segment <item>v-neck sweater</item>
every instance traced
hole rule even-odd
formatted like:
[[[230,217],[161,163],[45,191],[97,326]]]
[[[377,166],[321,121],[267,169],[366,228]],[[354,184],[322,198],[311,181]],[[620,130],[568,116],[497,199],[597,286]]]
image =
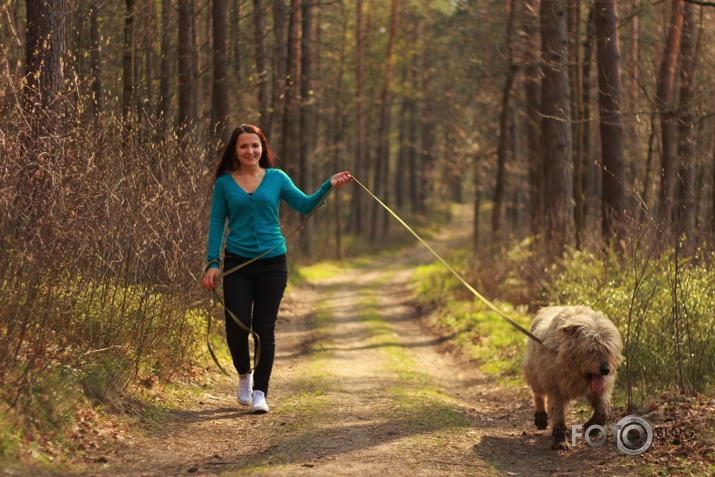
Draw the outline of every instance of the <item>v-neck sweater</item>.
[[[331,185],[329,178],[313,195],[307,195],[295,186],[289,176],[279,169],[267,168],[265,175],[255,191],[250,194],[239,185],[228,171],[218,177],[214,185],[209,227],[207,259],[211,267],[217,267],[221,256],[221,248],[227,221],[226,252],[247,258],[253,258],[274,247],[276,248],[265,255],[265,259],[287,253],[287,249],[279,221],[279,209],[281,198],[292,208],[305,215],[309,214],[313,209],[329,192]]]

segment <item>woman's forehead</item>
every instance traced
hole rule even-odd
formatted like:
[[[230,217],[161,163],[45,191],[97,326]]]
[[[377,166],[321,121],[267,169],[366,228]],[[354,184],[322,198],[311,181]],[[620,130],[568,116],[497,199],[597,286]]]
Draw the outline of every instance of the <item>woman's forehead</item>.
[[[237,143],[241,144],[247,144],[260,143],[260,139],[258,135],[254,133],[250,133],[246,132],[247,133],[241,133],[238,137]]]

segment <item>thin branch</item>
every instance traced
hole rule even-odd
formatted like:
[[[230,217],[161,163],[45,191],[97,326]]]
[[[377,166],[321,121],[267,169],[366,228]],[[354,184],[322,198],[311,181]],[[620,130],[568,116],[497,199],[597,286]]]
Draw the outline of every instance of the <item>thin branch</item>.
[[[715,7],[715,2],[711,2],[698,0],[685,0],[686,3],[689,3],[701,6],[714,7]]]

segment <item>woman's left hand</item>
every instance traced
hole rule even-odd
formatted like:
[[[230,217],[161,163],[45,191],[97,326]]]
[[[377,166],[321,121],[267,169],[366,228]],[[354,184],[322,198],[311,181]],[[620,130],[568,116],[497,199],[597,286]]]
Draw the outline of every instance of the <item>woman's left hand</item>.
[[[347,183],[352,181],[352,177],[349,171],[343,171],[345,172],[340,172],[336,174],[331,177],[331,185],[335,188],[339,188],[343,187]]]

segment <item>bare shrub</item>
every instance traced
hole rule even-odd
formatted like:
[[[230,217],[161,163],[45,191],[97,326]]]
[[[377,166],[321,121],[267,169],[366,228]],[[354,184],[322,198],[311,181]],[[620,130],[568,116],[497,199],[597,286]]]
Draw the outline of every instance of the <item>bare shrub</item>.
[[[90,127],[76,103],[66,99],[58,126],[45,136],[33,131],[18,99],[17,86],[7,77],[0,86],[0,110],[5,114],[0,130],[0,247],[0,398],[27,418],[65,414],[66,395],[57,389],[76,389],[97,402],[105,399],[135,377],[167,376],[183,369],[197,354],[198,334],[203,331],[201,312],[196,309],[203,295],[196,283],[204,262],[206,227],[210,195],[210,169],[206,164],[206,151],[197,142],[181,141],[173,131],[157,139],[148,124],[128,130],[108,115],[95,122],[106,127]]]

